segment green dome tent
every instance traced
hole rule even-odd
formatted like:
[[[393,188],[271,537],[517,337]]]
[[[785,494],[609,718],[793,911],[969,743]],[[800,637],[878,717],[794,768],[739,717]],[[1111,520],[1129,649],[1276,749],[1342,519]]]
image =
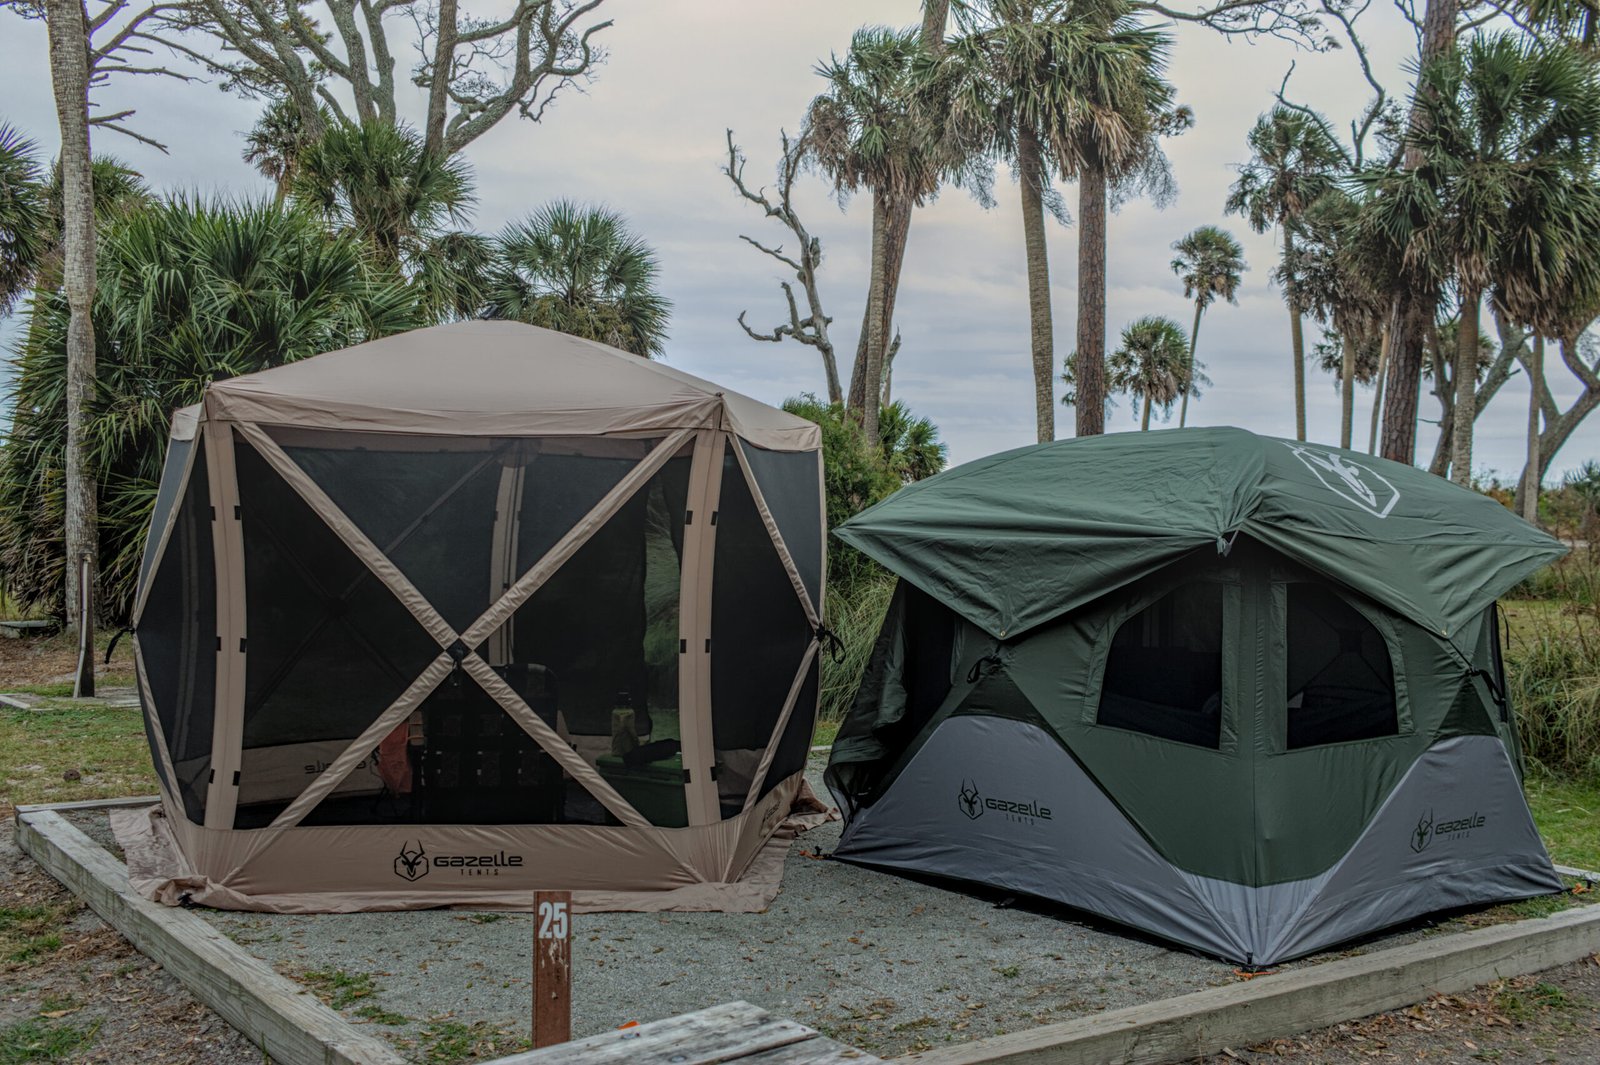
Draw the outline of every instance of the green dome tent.
[[[848,822],[835,856],[866,865],[980,882],[1061,902],[1237,962],[1263,967],[1440,909],[1532,896],[1561,888],[1521,795],[1521,754],[1501,670],[1495,599],[1566,548],[1488,499],[1419,470],[1341,449],[1213,428],[1122,434],[1033,446],[975,461],[907,488],[843,525],[836,534],[902,578],[856,698],[835,742],[826,779]]]

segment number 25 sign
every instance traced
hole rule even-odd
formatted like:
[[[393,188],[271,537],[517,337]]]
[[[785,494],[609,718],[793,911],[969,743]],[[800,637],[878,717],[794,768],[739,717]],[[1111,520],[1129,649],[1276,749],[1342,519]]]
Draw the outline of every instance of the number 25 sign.
[[[571,894],[565,891],[541,891],[535,893],[535,918],[533,992],[533,1031],[535,1047],[545,1047],[570,1041],[571,1023]]]

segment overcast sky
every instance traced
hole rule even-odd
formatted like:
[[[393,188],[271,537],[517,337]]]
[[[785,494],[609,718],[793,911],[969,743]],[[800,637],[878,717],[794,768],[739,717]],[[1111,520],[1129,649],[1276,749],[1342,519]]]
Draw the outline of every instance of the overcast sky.
[[[621,211],[661,255],[663,290],[675,303],[667,355],[672,364],[769,402],[825,387],[813,348],[750,341],[734,322],[741,309],[764,328],[782,317],[778,266],[738,240],[743,232],[772,243],[786,235],[740,199],[719,171],[729,126],[750,155],[749,178],[772,173],[780,126],[792,130],[821,83],[812,68],[864,23],[911,25],[920,18],[917,0],[606,0],[608,61],[585,95],[568,94],[537,124],[510,118],[467,150],[478,180],[477,228],[491,232],[553,197],[599,201]],[[1169,267],[1171,242],[1201,223],[1222,224],[1242,240],[1250,266],[1236,306],[1215,305],[1203,323],[1197,353],[1215,384],[1190,410],[1191,422],[1293,436],[1288,317],[1279,291],[1268,283],[1278,244],[1221,213],[1226,190],[1246,152],[1243,138],[1294,61],[1290,93],[1346,127],[1370,95],[1349,50],[1311,56],[1277,40],[1250,44],[1187,26],[1177,31],[1170,77],[1197,117],[1194,129],[1167,144],[1181,193],[1165,211],[1137,201],[1111,217],[1109,231],[1108,351],[1127,322],[1146,313],[1171,315],[1187,328],[1192,311]],[[895,395],[938,423],[956,464],[1035,439],[1024,261],[1017,187],[1003,168],[996,181],[997,206],[986,211],[955,188],[915,215],[897,309],[903,344],[894,372]],[[268,184],[239,160],[242,134],[260,106],[203,83],[184,85],[145,79],[100,104],[138,107],[137,127],[171,146],[170,156],[109,133],[96,134],[95,148],[120,155],[159,188],[263,196]],[[799,196],[803,218],[824,244],[823,295],[847,374],[865,291],[870,205],[864,197],[842,211],[813,178]],[[17,125],[53,153],[57,139],[42,26],[0,13],[1,120]],[[1512,479],[1520,472],[1528,388],[1520,374],[1507,384],[1478,422],[1475,465]],[[1058,364],[1074,348],[1076,229],[1047,222]],[[1406,90],[1405,59],[1415,51],[1411,29],[1388,5],[1377,4],[1364,25],[1376,69],[1395,93]],[[1337,443],[1339,400],[1332,379],[1308,367],[1309,434]],[[1600,423],[1591,419],[1556,457],[1555,475],[1600,452]],[[1551,359],[1550,380],[1564,408],[1578,389],[1558,359]],[[1138,428],[1132,404],[1122,400],[1107,418],[1112,431]],[[1357,443],[1364,447],[1372,393],[1357,392]],[[1419,462],[1431,456],[1437,428],[1420,426]],[[1072,410],[1058,408],[1058,433],[1071,435]],[[1423,394],[1422,417],[1437,417],[1437,401]]]

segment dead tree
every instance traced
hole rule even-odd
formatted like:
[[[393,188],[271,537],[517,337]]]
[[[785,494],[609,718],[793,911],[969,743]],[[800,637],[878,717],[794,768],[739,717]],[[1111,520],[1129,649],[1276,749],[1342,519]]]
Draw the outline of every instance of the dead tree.
[[[409,80],[428,94],[423,132],[428,151],[454,155],[513,112],[536,122],[559,92],[590,72],[605,56],[591,39],[613,23],[587,21],[604,0],[518,0],[505,17],[473,17],[454,0],[187,0],[200,26],[217,38],[223,53],[208,60],[212,68],[226,78],[225,86],[244,93],[293,100],[308,133],[317,135],[323,122],[319,102],[341,121],[398,123],[396,51],[414,49],[418,56]],[[348,88],[351,104],[344,107],[327,83],[331,80]],[[391,35],[409,20],[412,40],[394,40]],[[332,27],[324,27],[316,17],[325,10]]]
[[[760,207],[767,218],[777,220],[790,231],[799,247],[798,258],[785,252],[782,245],[768,246],[745,234],[739,238],[792,270],[805,293],[806,312],[803,316],[791,281],[781,281],[789,318],[766,333],[757,332],[746,321],[746,312],[741,311],[737,321],[751,339],[777,343],[787,336],[817,349],[823,362],[830,403],[842,404],[844,400],[834,348],[827,331],[832,319],[823,312],[816,274],[823,258],[820,240],[809,233],[791,202],[794,183],[801,166],[802,143],[780,132],[782,153],[779,164],[775,203],[765,187],[752,190],[744,178],[745,156],[734,142],[732,129],[727,131],[728,161],[722,170],[742,197]]]

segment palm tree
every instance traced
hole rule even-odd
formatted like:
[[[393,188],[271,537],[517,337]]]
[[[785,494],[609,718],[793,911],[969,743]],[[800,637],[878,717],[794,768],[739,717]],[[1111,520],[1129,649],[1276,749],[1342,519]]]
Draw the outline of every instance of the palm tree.
[[[855,33],[845,56],[834,55],[815,70],[829,86],[808,107],[802,137],[808,161],[828,178],[841,199],[864,188],[872,194],[872,230],[865,346],[852,373],[846,407],[859,414],[868,439],[877,438],[884,357],[888,346],[890,324],[887,320],[890,230],[897,205],[920,205],[936,191],[945,168],[943,152],[914,104],[913,66],[921,51],[919,31],[866,26]]]
[[[450,223],[463,221],[475,201],[471,171],[462,159],[426,152],[421,136],[409,127],[373,122],[358,126],[334,125],[319,140],[305,149],[292,173],[290,186],[292,199],[316,210],[335,227],[352,232],[368,245],[381,263],[397,271],[414,266],[424,247]]]
[[[1124,0],[991,0],[957,9],[964,35],[950,43],[932,95],[945,107],[954,139],[1011,163],[1019,181],[1029,284],[1030,333],[1039,441],[1054,439],[1054,347],[1044,216],[1047,207],[1065,224],[1066,214],[1050,185],[1053,176],[1081,178],[1079,358],[1086,359],[1085,373],[1076,375],[1079,435],[1102,431],[1104,392],[1104,217],[1108,188],[1124,191],[1145,179],[1165,176],[1155,143],[1172,91],[1158,78],[1169,40],[1164,34],[1136,25]],[[1097,307],[1100,319],[1098,344],[1092,319]]]
[[[276,196],[280,201],[288,195],[298,171],[301,159],[316,140],[303,121],[301,109],[289,98],[280,98],[272,101],[264,110],[252,128],[245,135],[245,147],[241,155],[244,161],[274,183]],[[321,129],[330,129],[336,121],[326,107],[321,107]]]
[[[1296,234],[1304,213],[1334,185],[1336,172],[1345,164],[1344,154],[1319,118],[1281,105],[1258,121],[1246,138],[1253,158],[1240,168],[1240,176],[1231,188],[1224,210],[1244,215],[1253,231],[1262,233],[1276,225],[1281,231],[1284,261],[1294,259]],[[1293,286],[1286,286],[1285,295],[1290,315],[1297,439],[1306,440],[1303,305]]]
[[[884,460],[891,472],[905,485],[942,472],[948,462],[948,446],[940,440],[938,429],[930,419],[914,415],[902,400],[883,406],[880,422],[880,438]]]
[[[1182,280],[1186,297],[1195,301],[1195,314],[1188,347],[1190,359],[1194,357],[1201,318],[1206,308],[1219,297],[1235,304],[1242,273],[1247,269],[1242,247],[1230,233],[1216,226],[1206,225],[1197,228],[1173,244],[1173,250],[1177,253],[1171,264],[1172,270]],[[1185,427],[1189,394],[1185,390],[1181,402],[1179,428]]]
[[[646,358],[662,356],[672,304],[657,291],[658,260],[646,241],[630,232],[623,217],[603,207],[584,207],[562,199],[549,204],[525,220],[508,226],[498,238],[496,260],[485,283],[487,316],[514,319],[606,343]]]
[[[1600,84],[1591,63],[1570,47],[1530,44],[1511,34],[1477,37],[1421,72],[1416,103],[1425,120],[1410,133],[1420,161],[1403,178],[1412,222],[1403,233],[1405,251],[1423,248],[1457,292],[1459,315],[1454,353],[1450,474],[1458,484],[1469,485],[1480,357],[1480,315],[1483,296],[1492,290],[1515,317],[1544,330],[1561,315],[1558,306],[1587,305],[1595,269],[1584,263],[1596,231],[1588,217],[1595,209],[1595,138],[1600,135]],[[1378,183],[1399,183],[1392,175]]]
[[[118,216],[101,225],[94,313],[98,358],[97,400],[86,426],[86,446],[98,483],[102,610],[108,621],[125,622],[132,603],[144,537],[160,476],[172,410],[198,401],[206,384],[421,325],[412,292],[392,275],[372,269],[367,251],[351,236],[331,236],[313,217],[277,205],[206,203],[180,199]],[[11,363],[15,394],[13,425],[0,455],[0,567],[7,572],[7,592],[26,604],[57,610],[65,577],[60,525],[64,505],[59,474],[64,464],[68,306],[60,291],[42,291],[28,305],[29,328]]]
[[[49,243],[46,193],[34,144],[9,125],[0,124],[0,317],[8,315],[22,294],[30,288]]]
[[[1191,393],[1198,395],[1197,383],[1210,383],[1201,371],[1201,365],[1192,358],[1180,324],[1169,318],[1158,316],[1145,316],[1134,321],[1123,331],[1120,346],[1110,357],[1108,364],[1109,391],[1126,393],[1142,404],[1141,431],[1149,429],[1152,407],[1158,407],[1169,416],[1171,407],[1180,397]]]

